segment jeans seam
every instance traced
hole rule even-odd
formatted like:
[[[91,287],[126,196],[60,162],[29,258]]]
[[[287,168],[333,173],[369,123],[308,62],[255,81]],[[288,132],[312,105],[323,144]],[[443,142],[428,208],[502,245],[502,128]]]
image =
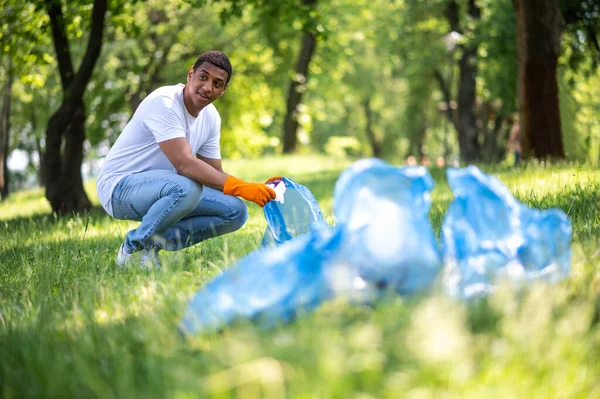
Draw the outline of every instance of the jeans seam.
[[[231,222],[232,219],[224,219],[222,223],[218,225],[214,225],[214,224],[208,227],[198,230],[193,231],[192,234],[193,235],[205,232],[206,231],[216,230],[217,228],[221,227],[226,224]],[[206,198],[202,198],[202,200],[209,200],[220,204],[224,206],[228,209],[231,214],[235,211],[235,208],[231,206],[227,203],[219,200],[219,199],[212,197],[204,197]],[[189,239],[189,233],[188,235],[187,239],[188,237]]]
[[[235,210],[235,208],[231,206],[226,202],[224,202],[216,198],[212,197],[205,197],[200,200],[209,200],[220,204],[226,207],[229,211],[230,212],[234,212]]]
[[[181,197],[183,192],[183,191],[178,185],[177,188],[177,197],[168,208],[163,211],[157,218],[155,222],[148,231],[154,231],[157,225],[163,220],[165,215],[173,209]],[[142,241],[146,241],[153,233],[148,233],[143,236],[143,237]]]

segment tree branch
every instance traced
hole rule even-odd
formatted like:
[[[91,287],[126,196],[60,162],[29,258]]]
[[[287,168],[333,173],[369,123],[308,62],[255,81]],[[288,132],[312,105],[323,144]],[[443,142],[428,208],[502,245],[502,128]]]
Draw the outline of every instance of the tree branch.
[[[444,98],[444,102],[446,103],[448,120],[452,123],[454,127],[458,130],[457,122],[454,116],[454,111],[451,105],[452,100],[451,99],[451,94],[449,89],[440,71],[435,69],[434,75],[439,84],[441,90]]]
[[[74,78],[68,94],[69,103],[74,103],[80,100],[91,77],[95,65],[101,51],[104,27],[104,19],[107,9],[107,0],[95,0],[92,15],[92,21],[87,48],[81,64]]]
[[[90,79],[101,49],[104,26],[104,19],[107,9],[107,0],[95,0],[92,15],[92,20],[88,43],[84,57],[77,73],[73,76],[72,64],[68,47],[68,39],[66,35],[64,21],[59,0],[52,0],[45,4],[52,23],[53,36],[59,62],[59,68],[63,82],[63,99],[60,107],[48,122],[48,130],[55,129],[62,129],[75,113],[76,108],[81,106],[83,94]]]
[[[62,5],[60,0],[49,0],[44,3],[49,17],[53,39],[54,46],[58,62],[58,67],[61,79],[63,90],[67,90],[71,84],[74,73],[68,39],[67,37],[64,17],[62,11]]]
[[[447,5],[446,10],[446,17],[450,25],[450,30],[456,32],[461,33],[461,30],[459,22],[459,11],[458,6],[455,0],[450,0]]]

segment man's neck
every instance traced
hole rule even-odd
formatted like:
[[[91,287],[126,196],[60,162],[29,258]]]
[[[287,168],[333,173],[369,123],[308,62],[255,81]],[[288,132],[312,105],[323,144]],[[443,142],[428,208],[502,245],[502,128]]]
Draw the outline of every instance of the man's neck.
[[[186,97],[186,91],[187,85],[184,85],[183,92],[183,99],[184,105],[187,111],[191,116],[195,118],[198,117],[199,114],[201,110],[196,110],[193,106],[188,105],[188,101]]]

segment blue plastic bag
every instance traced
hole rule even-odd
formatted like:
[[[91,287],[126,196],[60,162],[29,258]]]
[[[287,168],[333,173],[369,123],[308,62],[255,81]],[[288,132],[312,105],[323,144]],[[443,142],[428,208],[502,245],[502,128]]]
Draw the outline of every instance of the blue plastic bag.
[[[312,218],[290,219],[278,216],[290,197],[287,190],[285,202],[265,211],[270,226],[281,227],[272,229],[273,236],[282,243],[276,247],[263,248],[250,254],[202,288],[191,302],[183,322],[183,330],[189,333],[215,331],[237,319],[252,319],[264,326],[290,321],[299,311],[310,311],[329,298],[342,297],[351,302],[373,302],[378,289],[391,287],[403,294],[410,294],[427,289],[441,269],[441,254],[427,216],[430,205],[429,193],[434,183],[425,168],[396,168],[377,160],[364,160],[356,163],[342,174],[335,189],[335,206],[338,225],[332,229],[321,221],[315,223]],[[289,233],[289,221],[303,220],[305,225],[294,225],[309,232],[295,238]],[[305,193],[298,196],[298,202],[306,208]],[[295,184],[286,178],[286,188]],[[320,210],[314,214],[322,218]]]
[[[280,244],[302,234],[308,232],[312,223],[324,221],[319,205],[312,194],[306,187],[295,182],[291,179],[285,177],[281,178],[285,186],[284,202],[271,201],[264,206],[264,215],[267,222],[267,228],[263,236],[261,246],[267,246],[273,244]]]
[[[341,239],[341,230],[330,230],[327,226],[315,224],[308,233],[277,246],[260,249],[248,255],[222,273],[196,293],[189,306],[182,323],[183,331],[188,334],[202,333],[216,331],[238,319],[246,319],[253,320],[264,326],[268,327],[291,320],[301,311],[310,311],[332,295],[333,291],[323,267],[324,263],[337,253]]]
[[[477,167],[472,166],[464,169],[448,169],[447,174],[448,180],[455,197],[449,208],[442,227],[442,235],[446,268],[444,280],[449,293],[455,297],[469,298],[484,295],[492,291],[494,287],[494,280],[499,277],[515,281],[528,281],[541,279],[554,282],[566,277],[569,273],[571,252],[570,245],[572,229],[569,219],[561,210],[555,209],[541,211],[527,207],[515,199],[507,188],[497,178],[483,174]]]
[[[427,169],[423,167],[393,167],[383,161],[375,159],[365,159],[355,163],[343,172],[335,186],[334,195],[334,204],[335,214],[338,224],[347,230],[343,252],[352,266],[357,268],[360,276],[366,281],[378,287],[392,287],[401,294],[408,295],[428,288],[438,275],[442,267],[442,255],[428,217],[431,202],[430,193],[434,183]]]
[[[389,287],[404,295],[411,295],[429,288],[442,269],[442,251],[445,264],[444,283],[453,296],[469,298],[490,292],[497,277],[504,276],[514,280],[525,281],[540,279],[555,281],[569,274],[571,227],[568,217],[560,210],[538,211],[520,204],[498,180],[484,174],[475,167],[448,170],[448,180],[455,196],[442,226],[443,252],[438,244],[428,218],[433,181],[426,168],[420,167],[393,167],[380,160],[368,159],[357,162],[343,172],[335,186],[333,203],[338,226],[331,228],[324,223],[318,205],[308,190],[286,178],[285,204],[271,202],[264,208],[269,227],[262,243],[270,240],[281,245],[257,250],[243,258],[201,289],[192,300],[183,321],[183,330],[187,333],[198,333],[217,330],[237,319],[255,320],[265,326],[287,322],[303,311],[310,311],[329,298],[344,296],[354,302],[372,302],[380,289]]]

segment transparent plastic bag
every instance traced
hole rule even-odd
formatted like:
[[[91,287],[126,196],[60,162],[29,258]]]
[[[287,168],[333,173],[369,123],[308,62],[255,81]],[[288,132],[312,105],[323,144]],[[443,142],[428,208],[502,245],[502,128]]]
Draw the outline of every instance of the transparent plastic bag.
[[[335,214],[338,224],[348,231],[342,252],[365,281],[378,287],[392,287],[401,294],[408,295],[428,288],[438,275],[442,267],[441,251],[428,218],[428,214],[431,202],[429,193],[433,187],[433,180],[425,167],[394,167],[378,159],[366,159],[357,162],[343,172],[335,186],[334,195]]]
[[[191,333],[215,331],[237,319],[253,319],[265,327],[292,320],[298,312],[311,310],[330,298],[342,298],[353,303],[368,303],[376,300],[378,290],[390,287],[402,294],[412,294],[428,288],[441,269],[441,254],[427,216],[430,205],[429,193],[434,184],[426,168],[396,168],[378,160],[364,160],[356,163],[342,174],[335,189],[334,199],[338,225],[332,228],[323,223],[320,210],[307,197],[290,179],[286,179],[285,203],[270,202],[272,208],[264,210],[272,236],[281,245],[260,249],[246,256],[199,291],[190,304],[183,323],[184,330]],[[294,205],[299,203],[306,217],[299,218],[280,205]],[[290,199],[290,188],[297,193],[297,201]],[[309,232],[293,237],[299,232],[304,230]],[[290,225],[295,227],[290,233]]]
[[[442,232],[445,265],[444,282],[450,294],[455,297],[469,298],[484,295],[492,291],[497,277],[524,282],[535,280],[558,281],[569,274],[571,252],[570,245],[572,229],[570,221],[565,213],[557,209],[541,210],[533,209],[519,202],[497,178],[485,174],[475,166],[462,169],[448,169],[447,177],[455,198],[449,208],[443,223]]]
[[[246,319],[253,320],[266,327],[290,321],[300,312],[308,312],[332,296],[334,287],[329,283],[331,278],[324,270],[324,264],[336,254],[341,241],[341,231],[318,224],[314,224],[308,233],[274,247],[262,248],[248,255],[226,270],[198,291],[190,303],[182,324],[183,332],[192,334],[216,331],[238,319]]]
[[[323,217],[319,206],[312,193],[304,186],[297,183],[291,179],[283,177],[281,181],[274,182],[273,187],[277,188],[280,183],[285,185],[284,190],[278,190],[278,197],[276,201],[271,201],[264,206],[264,215],[267,222],[267,228],[263,236],[261,246],[268,246],[274,244],[280,244],[302,234],[308,232],[312,223],[317,222],[323,222]]]
[[[448,170],[448,180],[455,196],[442,226],[443,250],[439,246],[428,218],[433,181],[427,169],[420,167],[394,167],[378,159],[366,159],[355,163],[341,174],[334,189],[334,210],[338,225],[330,227],[324,223],[318,204],[308,190],[285,178],[285,203],[272,201],[264,208],[268,226],[266,239],[280,245],[263,248],[249,254],[198,291],[189,306],[183,321],[183,330],[190,334],[217,330],[237,319],[251,319],[265,326],[288,322],[300,312],[309,312],[328,299],[343,297],[352,302],[370,303],[377,300],[379,293],[390,288],[402,295],[411,295],[428,289],[442,270],[442,258],[445,264],[444,282],[451,295],[467,299],[493,290],[495,279],[502,276],[519,281],[543,280],[556,281],[569,274],[571,229],[570,221],[562,211],[554,209],[542,211],[532,209],[518,202],[498,179],[485,175],[475,167]]]

